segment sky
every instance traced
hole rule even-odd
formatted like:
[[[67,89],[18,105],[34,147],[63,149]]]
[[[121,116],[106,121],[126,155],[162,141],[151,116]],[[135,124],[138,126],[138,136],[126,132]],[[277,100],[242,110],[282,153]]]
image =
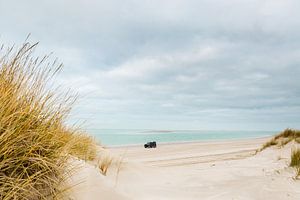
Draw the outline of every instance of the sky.
[[[29,33],[31,42],[40,42],[37,52],[41,54],[52,52],[64,65],[64,69],[59,76],[59,83],[79,93],[79,99],[73,110],[70,122],[83,123],[86,129],[175,129],[192,130],[196,129],[207,130],[280,130],[288,127],[299,128],[300,120],[300,1],[296,0],[109,0],[53,0],[49,1],[35,0],[18,1],[14,0],[0,0],[0,42],[7,44],[21,44]]]

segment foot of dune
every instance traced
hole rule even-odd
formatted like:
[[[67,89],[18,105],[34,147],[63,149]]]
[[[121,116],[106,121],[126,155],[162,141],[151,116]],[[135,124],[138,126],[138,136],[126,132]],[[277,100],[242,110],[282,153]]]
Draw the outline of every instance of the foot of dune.
[[[78,161],[79,168],[72,178],[72,182],[75,186],[71,189],[72,199],[85,200],[103,199],[104,200],[124,199],[133,200],[182,200],[188,199],[192,200],[205,199],[214,200],[218,199],[223,200],[227,200],[274,199],[280,200],[285,199],[300,199],[300,181],[294,180],[295,174],[293,169],[289,167],[289,162],[291,151],[291,143],[282,148],[274,147],[255,154],[256,149],[257,149],[270,138],[264,138],[262,139],[253,139],[218,142],[207,142],[158,145],[157,149],[146,149],[141,146],[113,148],[109,149],[111,153],[114,157],[118,157],[121,161],[109,170],[107,176],[101,175],[96,167],[92,163],[88,164]]]

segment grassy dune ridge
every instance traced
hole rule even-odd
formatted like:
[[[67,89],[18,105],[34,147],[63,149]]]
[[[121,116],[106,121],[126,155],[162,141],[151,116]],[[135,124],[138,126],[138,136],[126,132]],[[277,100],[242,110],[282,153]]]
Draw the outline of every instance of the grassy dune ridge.
[[[290,129],[288,128],[286,129],[280,133],[274,136],[270,141],[266,142],[263,146],[259,151],[261,151],[269,147],[273,146],[277,146],[281,147],[291,142],[292,141],[297,142],[295,143],[300,143],[300,130]]]
[[[77,97],[69,92],[62,92],[56,93],[53,91],[61,91],[61,88],[49,89],[54,76],[61,70],[62,65],[48,56],[42,57],[34,57],[34,51],[37,45],[26,42],[19,48],[13,48],[2,46],[0,50],[0,199],[8,200],[9,199],[63,199],[63,189],[62,184],[69,174],[70,171],[66,171],[66,164],[71,155],[78,158],[86,160],[91,160],[95,158],[96,154],[96,145],[93,139],[87,136],[78,129],[68,127],[64,124]]]
[[[265,149],[274,146],[280,147],[284,147],[286,145],[291,142],[294,142],[295,144],[296,148],[291,150],[291,159],[290,166],[295,168],[296,172],[296,177],[299,177],[300,175],[300,149],[296,146],[299,146],[300,142],[300,130],[292,129],[287,128],[287,129],[276,135],[270,140],[263,145],[257,152],[263,151]]]

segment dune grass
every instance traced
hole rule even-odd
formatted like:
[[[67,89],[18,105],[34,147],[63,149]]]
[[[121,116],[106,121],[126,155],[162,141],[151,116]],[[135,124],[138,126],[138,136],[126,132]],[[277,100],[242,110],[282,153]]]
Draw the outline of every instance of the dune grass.
[[[98,161],[98,167],[100,171],[103,175],[107,175],[108,168],[112,165],[114,161],[111,155],[106,154],[102,156],[101,156],[99,160]]]
[[[282,147],[289,143],[289,142],[294,141],[298,143],[300,143],[300,130],[290,129],[285,129],[284,131],[280,133],[275,136],[269,141],[264,144],[258,151],[261,151],[269,147],[274,146]]]
[[[49,89],[52,83],[53,77],[59,72],[62,67],[56,60],[50,60],[49,56],[41,57],[34,57],[34,51],[37,44],[32,45],[26,42],[19,48],[8,48],[2,45],[0,52],[0,199],[6,200],[17,199],[26,199],[30,200],[41,199],[59,199],[63,198],[62,184],[67,177],[66,168],[67,159],[72,155],[81,159],[90,160],[95,158],[96,152],[95,142],[89,137],[83,134],[76,129],[67,127],[65,123],[76,97],[68,92],[58,92],[62,88]]]
[[[296,170],[296,176],[299,177],[300,175],[300,149],[296,149],[292,151],[291,157],[291,161],[290,166],[295,168]]]

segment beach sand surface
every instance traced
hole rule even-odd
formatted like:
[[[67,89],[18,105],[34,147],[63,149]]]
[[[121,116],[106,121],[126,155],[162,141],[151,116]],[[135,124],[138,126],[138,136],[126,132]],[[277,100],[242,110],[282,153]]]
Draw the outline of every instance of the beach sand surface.
[[[101,175],[98,169],[93,164],[77,161],[77,164],[81,166],[72,178],[72,184],[75,185],[72,189],[72,199],[85,200],[101,199],[106,200],[120,199],[131,200],[197,200],[201,199],[214,200],[263,200],[270,199],[274,200],[293,199],[300,199],[300,180],[295,180],[295,170],[289,167],[291,149],[296,147],[296,144],[291,143],[282,148],[274,147],[255,154],[256,150],[271,138],[260,138],[258,139],[251,139],[211,142],[200,142],[173,144],[158,144],[157,148],[153,149],[145,149],[142,145],[138,146],[109,148],[110,154],[117,160],[109,170],[106,176]]]

